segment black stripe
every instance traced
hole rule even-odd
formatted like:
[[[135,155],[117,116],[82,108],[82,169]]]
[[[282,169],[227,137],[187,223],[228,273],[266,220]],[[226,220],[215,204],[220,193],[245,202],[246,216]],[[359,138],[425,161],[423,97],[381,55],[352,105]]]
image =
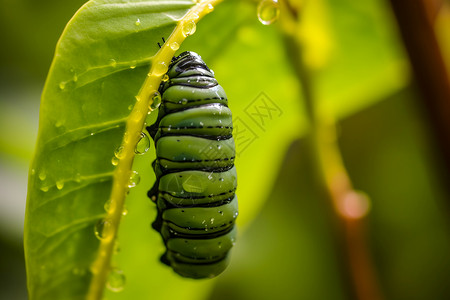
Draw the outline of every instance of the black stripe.
[[[178,252],[170,250],[169,252],[173,253],[174,254],[171,258],[177,263],[193,265],[210,265],[218,263],[227,258],[228,254],[228,252],[224,255],[218,256],[214,256],[211,258],[204,258],[190,257]],[[196,260],[195,262],[189,261],[183,261],[179,259],[178,260],[177,254],[189,260]]]
[[[197,207],[204,208],[208,208],[219,207],[228,204],[234,199],[235,195],[236,194],[232,194],[234,195],[226,199],[214,202],[208,203],[196,204],[184,205],[178,204],[174,204],[170,202],[163,198],[161,198],[164,203],[165,203],[166,207],[166,209],[185,208],[193,208]]]
[[[234,165],[222,167],[207,167],[192,169],[169,169],[162,167],[164,166],[159,165],[162,176],[165,175],[173,173],[188,171],[201,171],[213,173],[218,173],[225,172],[231,170],[234,166]]]
[[[220,227],[230,226],[228,225],[233,224],[233,226],[228,227],[230,228],[224,228],[226,229],[217,232],[205,234],[199,234],[191,233],[193,234],[188,234],[177,232],[164,223],[168,223],[167,221],[163,221],[163,226],[167,226],[170,236],[166,241],[167,241],[172,238],[192,239],[195,240],[205,240],[217,238],[227,234],[233,230],[234,228],[234,219],[233,221]]]

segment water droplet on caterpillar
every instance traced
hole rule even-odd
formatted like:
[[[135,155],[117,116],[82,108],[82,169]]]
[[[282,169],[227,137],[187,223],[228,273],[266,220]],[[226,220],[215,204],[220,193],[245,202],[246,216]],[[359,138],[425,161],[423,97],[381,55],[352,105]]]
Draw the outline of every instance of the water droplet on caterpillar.
[[[139,18],[138,18],[135,23],[136,26],[140,26],[141,24],[141,22]]]
[[[107,284],[106,285],[109,290],[113,292],[119,292],[123,290],[125,285],[126,279],[126,278],[122,270],[115,268],[113,268],[110,272],[108,276]]]
[[[259,2],[257,9],[257,16],[260,22],[264,25],[269,25],[274,23],[278,18],[280,12],[278,0],[263,0]]]
[[[182,26],[182,32],[185,37],[189,36],[195,33],[196,29],[196,24],[194,20],[192,20],[185,22]]]

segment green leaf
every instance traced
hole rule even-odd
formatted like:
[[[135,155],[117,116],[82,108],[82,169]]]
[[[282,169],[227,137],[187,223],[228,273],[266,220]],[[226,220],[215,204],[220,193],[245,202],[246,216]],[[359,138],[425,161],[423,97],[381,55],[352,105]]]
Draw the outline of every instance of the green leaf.
[[[30,299],[85,299],[93,276],[90,268],[98,253],[100,242],[94,234],[95,224],[107,215],[103,207],[110,196],[113,183],[114,166],[111,162],[115,150],[122,144],[126,123],[139,91],[148,73],[151,57],[158,49],[157,42],[171,33],[177,22],[193,4],[192,1],[99,1],[89,2],[81,8],[67,26],[58,43],[53,61],[42,96],[40,112],[39,131],[35,155],[30,170],[24,239],[25,243],[29,293]]]

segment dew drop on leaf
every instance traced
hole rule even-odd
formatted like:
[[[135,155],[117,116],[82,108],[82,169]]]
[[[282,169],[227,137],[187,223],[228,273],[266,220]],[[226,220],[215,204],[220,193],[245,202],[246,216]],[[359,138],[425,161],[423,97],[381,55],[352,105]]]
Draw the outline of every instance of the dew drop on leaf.
[[[111,199],[109,199],[105,202],[104,207],[104,209],[107,213],[110,209],[111,205]]]
[[[139,18],[138,18],[135,23],[136,26],[140,26],[141,24],[141,22]]]
[[[149,106],[149,110],[152,111],[156,110],[161,104],[162,99],[160,93],[157,91],[155,91],[152,96],[152,101],[150,105]]]
[[[49,187],[45,186],[43,187],[41,187],[40,190],[44,192],[47,192],[49,189]]]
[[[117,65],[117,63],[115,59],[110,59],[109,61],[109,65],[113,67],[116,67]]]
[[[60,180],[61,181],[57,181],[56,184],[57,189],[59,190],[63,189],[64,185],[64,181]]]
[[[186,37],[191,35],[195,33],[196,29],[196,23],[192,20],[185,22],[182,26],[182,31],[184,36]]]
[[[115,157],[119,159],[123,158],[124,154],[123,147],[121,146],[117,148],[114,153]]]
[[[41,171],[38,176],[41,181],[45,180],[46,178],[46,173],[43,171]]]
[[[150,140],[148,136],[143,132],[141,132],[139,141],[138,142],[135,149],[135,153],[138,155],[140,155],[144,154],[149,150],[150,146]]]
[[[170,48],[175,51],[179,49],[180,47],[179,43],[175,42],[171,42],[173,43],[170,43]]]
[[[114,156],[111,160],[112,165],[117,166],[119,161],[119,159],[118,158]]]
[[[210,3],[209,3],[206,8],[206,10],[208,13],[213,11],[214,10],[214,6]]]
[[[100,240],[105,240],[111,238],[112,238],[114,232],[111,220],[107,219],[101,219],[103,220],[99,220],[95,226],[94,231],[96,237]]]
[[[264,25],[268,25],[272,24],[278,19],[279,13],[280,12],[278,0],[263,0],[259,2],[257,9],[257,16],[260,22]]]
[[[130,176],[128,186],[130,188],[134,187],[138,185],[140,181],[140,176],[137,171],[132,171],[130,174]]]
[[[168,67],[165,62],[161,62],[163,61],[156,63],[155,68],[153,70],[153,74],[157,76],[161,76],[167,72],[168,71]]]
[[[60,82],[59,87],[61,90],[64,90],[66,85],[66,82]]]
[[[113,268],[110,272],[108,276],[107,284],[106,285],[108,289],[114,292],[119,292],[123,290],[125,284],[126,278],[122,270],[115,268]]]

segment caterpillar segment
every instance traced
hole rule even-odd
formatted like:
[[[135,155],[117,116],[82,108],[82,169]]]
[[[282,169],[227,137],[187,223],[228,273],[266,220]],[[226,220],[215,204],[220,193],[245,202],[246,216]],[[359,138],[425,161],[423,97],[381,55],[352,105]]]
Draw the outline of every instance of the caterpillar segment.
[[[151,226],[161,234],[167,251],[161,256],[161,261],[170,266],[181,276],[193,278],[212,278],[223,272],[228,264],[229,254],[236,238],[235,220],[238,214],[237,198],[235,192],[237,185],[237,177],[234,165],[235,155],[235,147],[232,135],[232,114],[227,105],[227,98],[224,90],[217,82],[212,71],[208,68],[199,55],[193,52],[184,52],[172,60],[167,73],[169,79],[161,84],[159,91],[162,96],[157,121],[147,128],[156,145],[156,160],[152,163],[157,179],[147,195],[157,204],[157,217]]]

